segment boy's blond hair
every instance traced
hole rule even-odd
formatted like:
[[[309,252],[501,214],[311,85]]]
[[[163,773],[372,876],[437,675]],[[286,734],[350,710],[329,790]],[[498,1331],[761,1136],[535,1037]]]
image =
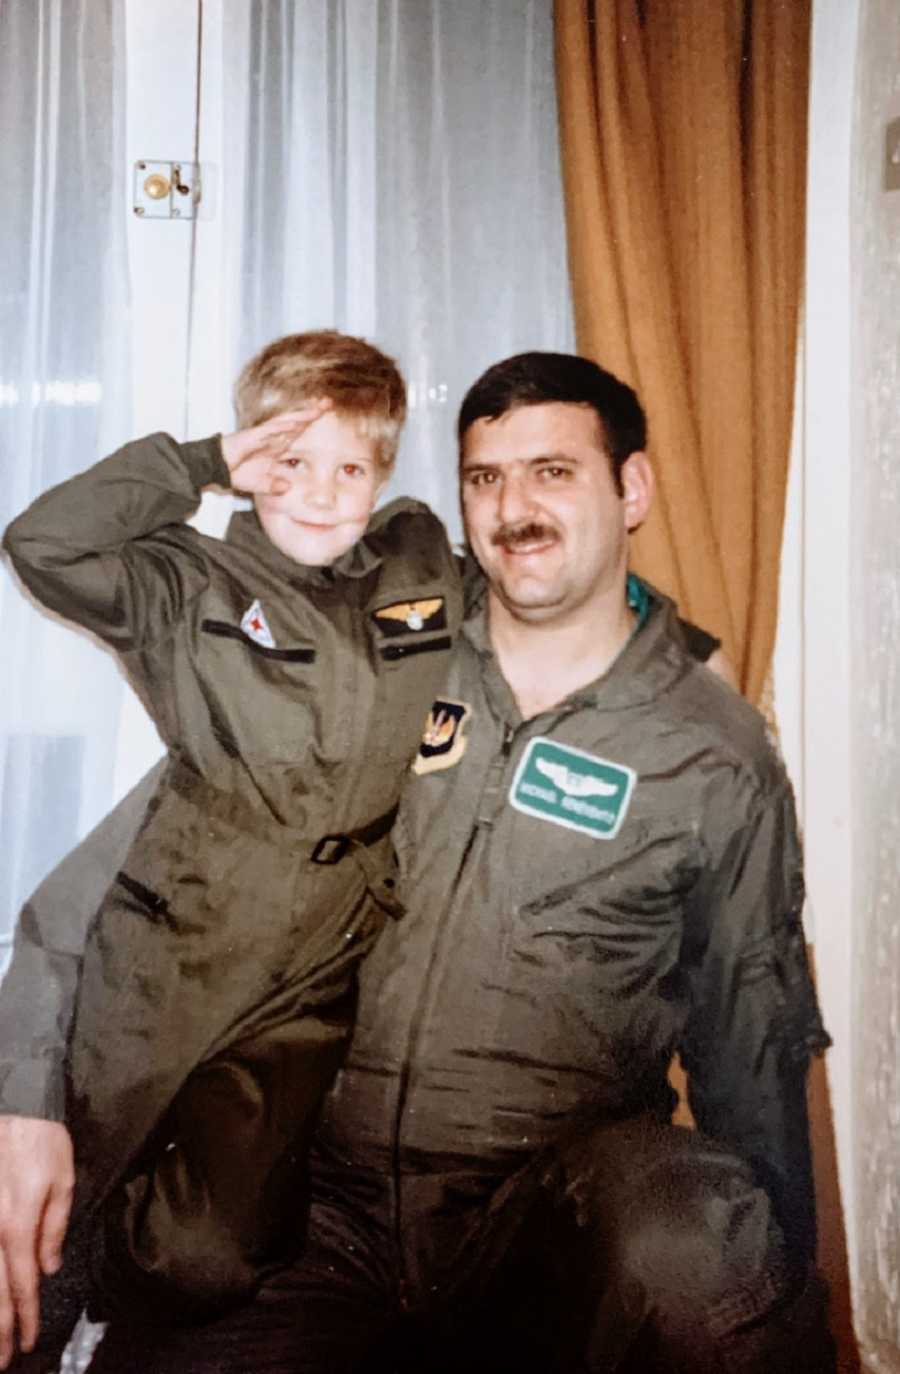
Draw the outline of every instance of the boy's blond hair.
[[[234,387],[234,402],[239,428],[250,427],[317,398],[328,398],[339,416],[356,421],[362,433],[375,442],[378,465],[388,471],[393,464],[406,411],[406,388],[395,362],[368,341],[330,329],[287,335],[267,345],[244,366]]]

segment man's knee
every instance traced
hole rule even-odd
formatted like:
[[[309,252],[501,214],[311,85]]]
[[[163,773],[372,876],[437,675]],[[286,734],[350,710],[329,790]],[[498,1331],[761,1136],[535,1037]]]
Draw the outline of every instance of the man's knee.
[[[680,1150],[649,1168],[623,1198],[615,1217],[612,1250],[625,1275],[651,1297],[655,1311],[680,1313],[689,1305],[697,1315],[709,1312],[711,1322],[746,1321],[779,1300],[791,1280],[783,1239],[768,1196],[741,1162],[713,1147],[690,1154]]]
[[[756,1350],[764,1348],[769,1360],[771,1340],[779,1351],[798,1348],[800,1326],[822,1334],[822,1312],[802,1314],[796,1304],[805,1278],[790,1261],[769,1199],[744,1162],[698,1135],[649,1121],[592,1130],[560,1153],[560,1182],[592,1259],[595,1316],[589,1345],[600,1369],[615,1350],[627,1363],[626,1350],[641,1349],[644,1368],[705,1370],[722,1368],[726,1356],[735,1369],[767,1369]]]

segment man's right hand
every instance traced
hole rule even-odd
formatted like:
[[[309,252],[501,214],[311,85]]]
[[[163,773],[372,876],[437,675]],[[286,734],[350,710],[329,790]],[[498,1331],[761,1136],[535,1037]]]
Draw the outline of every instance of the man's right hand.
[[[5,1369],[12,1359],[17,1331],[19,1346],[25,1353],[33,1348],[38,1334],[40,1273],[51,1274],[59,1270],[74,1185],[74,1166],[71,1139],[64,1124],[27,1117],[0,1116],[0,1369]]]

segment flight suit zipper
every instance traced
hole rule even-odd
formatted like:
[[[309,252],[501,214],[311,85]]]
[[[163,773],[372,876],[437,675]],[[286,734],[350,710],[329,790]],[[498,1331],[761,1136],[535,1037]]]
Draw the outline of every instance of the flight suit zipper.
[[[451,886],[447,904],[440,920],[409,1026],[406,1049],[400,1077],[394,1121],[392,1152],[392,1166],[394,1241],[399,1275],[398,1290],[403,1311],[411,1305],[410,1293],[412,1286],[405,1269],[401,1224],[401,1177],[400,1160],[401,1128],[409,1092],[412,1073],[412,1052],[419,1035],[432,976],[448,927],[457,891],[469,864],[478,835],[492,820],[481,813],[484,798],[495,794],[500,779],[505,772],[516,736],[516,728],[505,722],[499,751],[488,773],[477,808],[475,821],[466,840]]]
[[[350,650],[345,671],[352,668],[347,674],[346,694],[349,708],[348,713],[352,736],[350,745],[345,756],[349,760],[356,761],[363,757],[369,711],[361,708],[360,695],[366,669],[362,666],[368,663],[368,646],[365,628],[356,603],[358,598],[353,595],[351,612],[348,617]],[[377,694],[377,684],[372,683],[372,690]],[[352,803],[356,799],[347,799]]]

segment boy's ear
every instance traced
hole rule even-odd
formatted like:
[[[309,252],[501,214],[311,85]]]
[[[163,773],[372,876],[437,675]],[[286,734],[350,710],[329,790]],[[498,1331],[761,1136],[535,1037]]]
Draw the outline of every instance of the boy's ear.
[[[623,508],[626,530],[632,532],[642,524],[651,506],[655,490],[655,480],[652,467],[646,454],[642,451],[636,451],[629,455],[620,469],[620,479],[623,491]]]

